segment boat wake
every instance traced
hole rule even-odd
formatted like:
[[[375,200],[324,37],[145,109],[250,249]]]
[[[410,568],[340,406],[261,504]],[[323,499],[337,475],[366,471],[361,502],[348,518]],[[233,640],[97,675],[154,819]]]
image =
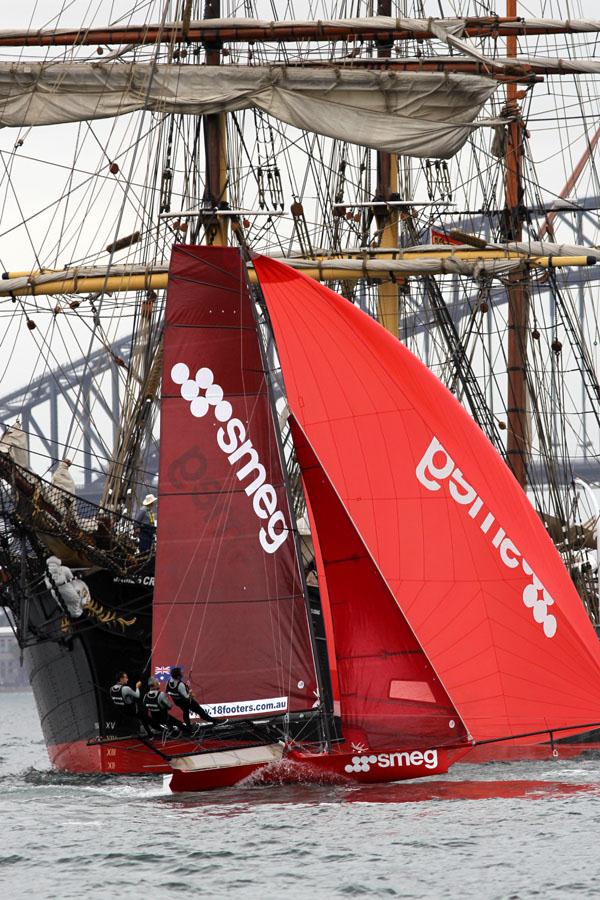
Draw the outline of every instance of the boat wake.
[[[259,769],[240,782],[240,786],[277,785],[311,784],[320,785],[340,785],[347,784],[347,780],[333,772],[327,772],[291,759],[281,759]]]

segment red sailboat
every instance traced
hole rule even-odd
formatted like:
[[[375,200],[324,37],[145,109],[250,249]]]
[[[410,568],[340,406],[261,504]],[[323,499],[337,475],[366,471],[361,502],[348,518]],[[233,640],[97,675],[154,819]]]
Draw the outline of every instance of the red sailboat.
[[[477,743],[504,740],[541,742],[588,730],[600,723],[600,654],[597,638],[561,560],[522,490],[481,431],[429,370],[373,320],[338,295],[276,261],[259,256],[254,261],[285,386],[295,455],[301,472],[314,543],[320,597],[308,603],[286,474],[288,457],[281,449],[264,348],[267,324],[257,319],[258,298],[251,298],[240,253],[231,249],[182,246],[175,249],[171,265],[164,358],[158,548],[153,630],[155,670],[184,663],[191,683],[212,712],[247,726],[243,737],[228,728],[212,730],[198,753],[171,758],[173,790],[198,790],[235,784],[246,778],[322,777],[366,782],[399,780],[440,773]]]

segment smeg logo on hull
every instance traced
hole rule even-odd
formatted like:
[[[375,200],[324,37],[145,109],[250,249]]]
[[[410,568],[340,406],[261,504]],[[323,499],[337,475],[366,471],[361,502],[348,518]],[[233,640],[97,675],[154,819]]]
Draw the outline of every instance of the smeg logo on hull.
[[[402,751],[374,754],[357,755],[352,757],[351,763],[345,766],[345,770],[348,774],[355,773],[367,773],[374,767],[383,769],[397,767],[424,766],[428,769],[435,769],[438,764],[438,752],[434,749],[422,751]]]

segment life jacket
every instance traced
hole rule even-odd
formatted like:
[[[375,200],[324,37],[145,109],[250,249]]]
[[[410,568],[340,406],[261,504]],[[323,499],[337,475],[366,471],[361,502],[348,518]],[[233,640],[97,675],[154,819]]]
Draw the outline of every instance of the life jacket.
[[[117,683],[110,688],[110,695],[112,702],[115,706],[122,707],[126,705],[125,701],[122,695],[123,684]]]
[[[160,691],[156,689],[152,689],[146,693],[144,697],[143,702],[144,707],[152,712],[162,712],[162,708],[159,703],[159,697]]]
[[[184,700],[183,696],[178,692],[178,688],[181,682],[181,679],[170,678],[167,684],[166,689],[166,693],[175,700]]]

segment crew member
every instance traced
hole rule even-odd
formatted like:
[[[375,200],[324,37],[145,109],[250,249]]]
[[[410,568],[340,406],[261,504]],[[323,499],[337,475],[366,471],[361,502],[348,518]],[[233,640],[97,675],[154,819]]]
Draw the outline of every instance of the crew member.
[[[148,681],[148,690],[144,696],[143,701],[143,705],[150,722],[151,726],[167,732],[173,736],[177,736],[180,732],[181,726],[179,721],[169,714],[169,710],[173,708],[173,703],[168,695],[162,691],[158,679],[151,677]]]
[[[140,707],[140,689],[142,685],[141,681],[137,681],[135,692],[128,684],[128,674],[122,670],[117,673],[116,683],[110,688],[110,694],[113,705],[128,719],[134,719],[138,721],[148,736],[152,738],[152,733],[143,707]]]
[[[222,725],[226,719],[216,720],[194,699],[191,691],[182,679],[182,672],[180,667],[173,667],[171,670],[171,676],[167,684],[167,693],[177,707],[182,710],[184,724],[188,733],[191,729],[190,718],[190,712],[195,712],[205,721],[215,724],[219,721]]]
[[[152,549],[156,527],[156,497],[151,493],[146,495],[142,503],[142,507],[137,516],[136,521],[138,525],[138,547],[140,553],[147,553]]]

